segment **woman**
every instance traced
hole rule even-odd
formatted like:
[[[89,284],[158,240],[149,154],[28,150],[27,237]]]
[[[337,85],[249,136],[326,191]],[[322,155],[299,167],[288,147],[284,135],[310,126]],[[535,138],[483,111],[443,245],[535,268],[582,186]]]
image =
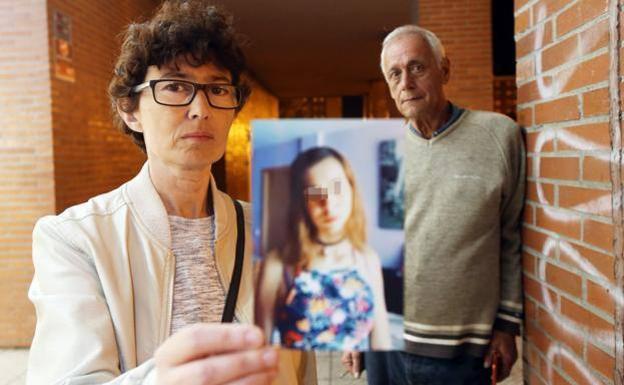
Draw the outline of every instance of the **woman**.
[[[270,253],[260,266],[256,304],[256,320],[270,340],[275,330],[279,332],[282,345],[289,348],[327,350],[387,350],[391,348],[387,313],[385,305],[381,268],[378,257],[366,244],[365,217],[352,170],[342,155],[329,147],[316,147],[299,154],[290,167],[290,197],[286,243],[281,249]]]
[[[265,347],[261,331],[247,324],[224,325],[222,321],[250,322],[253,313],[248,209],[217,189],[210,167],[223,155],[230,126],[250,91],[241,79],[246,63],[227,16],[203,0],[165,2],[150,21],[129,25],[108,91],[120,126],[147,155],[147,161],[136,178],[110,192],[73,207],[58,215],[39,219],[33,233],[33,255],[35,274],[29,295],[37,311],[37,326],[31,349],[27,379],[27,384],[268,384],[277,376],[277,351]],[[301,358],[280,353],[280,378],[284,384],[296,383],[289,374],[296,371],[295,362]]]

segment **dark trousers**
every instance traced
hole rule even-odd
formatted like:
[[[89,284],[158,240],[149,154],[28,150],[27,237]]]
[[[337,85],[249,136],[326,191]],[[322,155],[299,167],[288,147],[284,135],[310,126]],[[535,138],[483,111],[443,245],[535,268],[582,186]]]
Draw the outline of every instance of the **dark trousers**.
[[[486,385],[490,384],[490,378],[491,370],[483,368],[483,358],[464,356],[448,359],[435,358],[415,355],[394,351],[390,352],[365,352],[365,365],[367,373],[368,385]]]

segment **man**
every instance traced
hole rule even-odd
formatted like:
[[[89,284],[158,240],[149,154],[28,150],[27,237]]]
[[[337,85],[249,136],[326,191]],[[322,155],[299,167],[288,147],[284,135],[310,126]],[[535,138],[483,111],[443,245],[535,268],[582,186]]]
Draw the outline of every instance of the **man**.
[[[405,378],[384,381],[395,383],[422,384],[489,384],[491,364],[496,360],[498,381],[508,376],[517,356],[514,336],[518,334],[522,315],[520,222],[524,195],[524,151],[520,129],[512,120],[500,114],[463,109],[447,101],[443,87],[450,79],[450,63],[438,38],[431,32],[416,26],[408,25],[396,29],[384,39],[381,57],[381,67],[392,97],[409,126],[406,136],[405,221],[406,254],[405,271],[405,353],[390,353],[384,357],[393,376],[404,367]],[[366,357],[370,384],[382,383],[378,355]]]

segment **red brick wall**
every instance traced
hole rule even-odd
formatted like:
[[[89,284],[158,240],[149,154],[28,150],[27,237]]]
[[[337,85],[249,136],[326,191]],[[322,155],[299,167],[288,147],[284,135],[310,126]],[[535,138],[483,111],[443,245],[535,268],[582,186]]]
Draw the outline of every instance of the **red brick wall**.
[[[72,205],[82,202],[95,195],[112,189],[134,176],[144,161],[144,156],[131,140],[113,127],[107,94],[107,88],[115,59],[119,52],[120,41],[118,37],[123,27],[141,16],[151,14],[158,2],[153,0],[121,1],[114,2],[83,0],[48,0],[49,20],[51,24],[54,10],[59,10],[71,17],[73,54],[72,63],[75,69],[75,82],[69,82],[52,76],[52,109],[54,144],[54,161],[56,188],[56,211],[60,212]],[[54,62],[52,40],[50,60]]]
[[[608,0],[515,0],[518,103],[518,119],[527,130],[528,184],[524,223],[525,347],[525,379],[530,384],[613,384],[615,376],[615,339],[614,317],[617,301],[622,301],[622,292],[616,278],[612,203],[612,186],[610,173],[612,149],[610,138],[609,97],[619,97],[609,88],[609,21],[617,15],[607,13]]]
[[[226,187],[228,194],[238,199],[250,201],[251,159],[251,124],[254,119],[267,119],[279,117],[279,108],[277,98],[252,79],[249,80],[252,86],[252,92],[248,101],[244,108],[240,112],[233,123],[229,133],[225,157],[226,179]]]
[[[475,109],[492,110],[493,106],[493,79],[492,56],[491,19],[491,0],[418,0],[418,24],[423,27],[429,29],[437,35],[445,46],[447,55],[451,62],[451,79],[446,88],[447,95],[451,101],[461,106]]]
[[[31,233],[34,223],[38,217],[54,211],[54,184],[53,180],[50,85],[46,15],[46,3],[39,0],[26,0],[15,2],[0,2],[0,332],[0,346],[18,346],[29,344],[34,317],[31,306],[27,303],[26,294],[32,275],[30,256]]]

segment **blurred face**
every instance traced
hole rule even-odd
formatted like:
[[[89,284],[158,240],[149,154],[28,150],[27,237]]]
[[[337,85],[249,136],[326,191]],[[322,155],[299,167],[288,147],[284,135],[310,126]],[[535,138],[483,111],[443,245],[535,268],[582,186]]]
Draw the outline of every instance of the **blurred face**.
[[[321,241],[331,241],[343,235],[345,225],[351,214],[353,203],[353,191],[342,166],[340,162],[333,157],[329,157],[312,166],[307,172],[305,180],[306,184],[305,195],[307,212],[312,223],[315,227]]]
[[[399,111],[405,118],[414,123],[421,118],[427,118],[443,110],[446,105],[446,98],[444,94],[443,85],[447,83],[449,78],[449,62],[445,57],[441,63],[437,63],[433,52],[429,45],[421,36],[413,34],[406,34],[393,39],[386,48],[383,60],[384,75],[388,84],[391,95]]]
[[[148,159],[190,170],[209,169],[224,153],[229,130],[235,116],[234,109],[218,109],[211,106],[205,93],[199,90],[191,103],[186,106],[167,106],[156,103],[153,97],[151,87],[141,91],[138,109],[132,114],[131,122],[126,121],[129,127],[144,134]],[[156,79],[171,79],[186,80],[198,83],[231,84],[231,76],[229,72],[210,63],[195,67],[188,65],[185,60],[178,60],[177,67],[172,63],[160,68],[153,66],[148,67],[145,81]]]

